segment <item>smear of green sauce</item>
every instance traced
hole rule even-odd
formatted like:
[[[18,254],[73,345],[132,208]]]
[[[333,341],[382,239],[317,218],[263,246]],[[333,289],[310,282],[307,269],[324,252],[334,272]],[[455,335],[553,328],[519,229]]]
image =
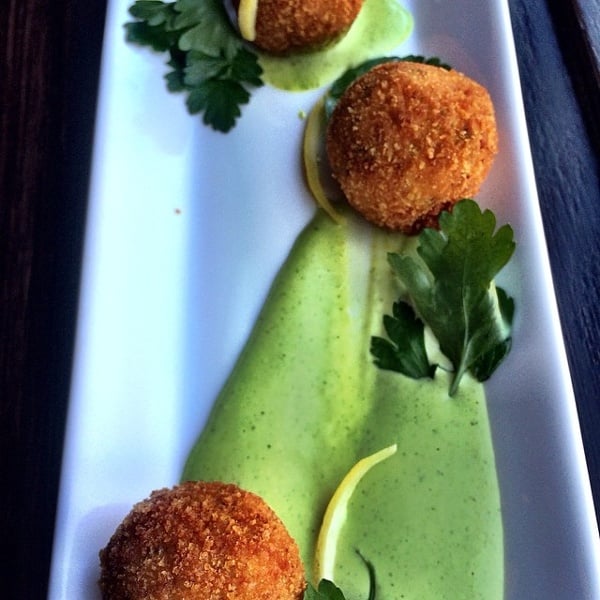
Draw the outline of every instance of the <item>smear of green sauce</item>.
[[[393,443],[399,444],[396,454],[371,470],[355,490],[337,549],[335,580],[349,600],[368,598],[368,574],[356,550],[375,566],[378,581],[377,600],[501,599],[503,595],[503,539],[498,485],[483,386],[470,380],[464,381],[456,398],[448,398],[448,381],[442,373],[434,380],[413,381],[401,375],[376,369],[369,355],[369,336],[378,333],[382,314],[398,294],[387,266],[386,253],[411,244],[406,238],[359,225],[351,219],[339,226],[319,212],[297,241],[275,282],[247,344],[216,402],[208,422],[188,458],[182,479],[228,480],[261,495],[281,517],[298,544],[310,580],[315,544],[323,513],[337,485],[358,460]]]
[[[264,71],[262,80],[275,87],[290,91],[299,91],[317,88],[335,79],[346,70],[371,58],[386,55],[407,38],[412,30],[413,22],[411,14],[399,4],[397,0],[365,0],[357,18],[348,32],[339,42],[322,50],[283,57],[272,56],[264,53],[259,53],[259,62]]]

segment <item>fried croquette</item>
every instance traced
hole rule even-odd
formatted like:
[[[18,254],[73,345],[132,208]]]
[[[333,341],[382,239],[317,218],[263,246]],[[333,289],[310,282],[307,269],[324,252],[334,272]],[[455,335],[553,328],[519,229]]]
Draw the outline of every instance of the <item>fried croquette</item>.
[[[275,513],[261,498],[234,485],[217,482],[187,482],[172,488],[155,491],[145,500],[136,504],[114,533],[108,544],[100,553],[101,575],[99,583],[104,600],[185,600],[297,600],[302,598],[305,586],[304,573],[297,546]]]
[[[326,144],[328,158],[332,172],[350,205],[371,222],[379,226],[412,234],[425,227],[436,226],[439,212],[450,208],[458,200],[476,195],[489,171],[498,148],[498,138],[492,101],[485,88],[461,73],[426,64],[394,60],[375,67],[359,78],[346,90],[335,109],[328,125]]]
[[[257,33],[253,43],[258,47],[272,54],[285,54],[322,47],[344,35],[359,14],[363,0],[258,0],[255,28]]]

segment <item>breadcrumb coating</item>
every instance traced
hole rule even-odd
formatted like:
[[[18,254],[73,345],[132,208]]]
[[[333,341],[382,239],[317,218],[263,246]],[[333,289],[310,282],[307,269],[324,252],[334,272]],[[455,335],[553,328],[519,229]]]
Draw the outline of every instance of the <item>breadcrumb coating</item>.
[[[284,54],[322,46],[342,36],[350,27],[358,15],[364,0],[258,0],[255,45],[268,52],[276,54]]]
[[[297,600],[302,598],[305,586],[304,573],[297,546],[280,520],[261,498],[234,485],[217,482],[187,482],[173,488],[154,491],[149,498],[137,504],[119,526],[106,547],[100,551],[101,575],[99,583],[105,600],[188,600]]]
[[[412,234],[427,226],[435,226],[440,212],[451,207],[458,200],[476,195],[489,171],[498,147],[498,137],[492,100],[484,87],[459,72],[425,64],[402,61],[394,61],[377,66],[355,81],[345,92],[333,113],[327,130],[327,154],[333,175],[340,185],[349,203],[368,220],[379,226]]]

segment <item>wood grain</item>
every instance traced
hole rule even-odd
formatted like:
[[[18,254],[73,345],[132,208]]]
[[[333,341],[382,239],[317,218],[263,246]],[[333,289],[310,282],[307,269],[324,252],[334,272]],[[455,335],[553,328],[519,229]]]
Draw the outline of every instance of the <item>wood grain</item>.
[[[69,385],[87,185],[104,8],[102,2],[81,3],[64,0],[3,1],[0,10],[0,34],[2,57],[0,80],[0,376],[0,481],[2,493],[0,520],[1,537],[10,551],[2,555],[2,596],[8,598],[44,598],[46,590]]]
[[[104,0],[5,0],[0,3],[0,321],[0,484],[3,491],[0,503],[0,534],[5,551],[0,562],[0,586],[4,598],[45,598],[50,557],[71,366],[90,159],[105,4]],[[524,97],[537,180],[560,311],[596,503],[600,506],[600,192],[598,173],[600,17],[599,0],[509,0],[523,84]]]

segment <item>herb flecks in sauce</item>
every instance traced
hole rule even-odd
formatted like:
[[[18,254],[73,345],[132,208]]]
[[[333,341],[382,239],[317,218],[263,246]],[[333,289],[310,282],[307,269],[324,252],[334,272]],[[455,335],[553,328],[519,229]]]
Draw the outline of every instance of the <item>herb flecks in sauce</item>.
[[[282,518],[299,545],[310,577],[320,523],[336,485],[357,460],[393,443],[398,450],[360,480],[350,500],[337,547],[333,576],[336,583],[322,582],[307,597],[356,600],[373,597],[373,565],[378,565],[378,598],[501,598],[503,594],[503,545],[498,484],[483,387],[472,376],[482,379],[505,348],[502,340],[475,362],[455,363],[460,378],[438,370],[432,380],[414,380],[388,370],[374,369],[369,356],[369,341],[382,335],[380,317],[401,292],[397,282],[418,279],[416,267],[400,266],[398,280],[390,276],[388,253],[401,253],[412,242],[357,223],[350,215],[336,224],[320,211],[298,240],[277,279],[244,350],[216,402],[208,423],[188,457],[182,479],[228,480],[261,495]],[[413,18],[394,0],[367,0],[357,21],[342,41],[326,50],[286,59],[268,57],[247,47],[230,25],[220,0],[179,0],[169,3],[139,0],[130,9],[135,22],[126,24],[128,40],[168,54],[171,70],[166,77],[168,90],[186,93],[189,112],[202,113],[204,122],[223,133],[233,128],[254,87],[266,82],[286,90],[302,90],[322,86],[354,64],[388,52],[410,34]],[[504,321],[509,321],[513,305],[503,292],[497,291],[497,302]],[[368,570],[358,548],[371,560]],[[449,402],[448,387],[455,395]],[[453,384],[462,377],[460,389]]]
[[[374,467],[394,454],[397,450],[397,444],[392,445],[358,461],[346,475],[331,498],[324,515],[316,546],[314,566],[314,576],[316,580],[332,580],[335,568],[335,559],[340,533],[346,520],[348,504],[356,488],[364,476]]]
[[[316,588],[309,583],[304,595],[303,600],[347,600],[343,593],[334,583],[329,580],[321,580]]]
[[[359,549],[377,569],[378,599],[385,600],[400,598],[503,598],[503,540],[498,483],[483,386],[466,374],[453,400],[448,395],[451,376],[439,369],[434,379],[415,380],[373,366],[369,354],[370,338],[381,333],[381,316],[402,291],[387,262],[388,252],[403,252],[414,244],[410,239],[364,225],[349,215],[338,225],[321,211],[302,233],[277,278],[247,344],[217,400],[206,427],[189,456],[183,478],[232,481],[262,496],[278,513],[299,545],[309,580],[313,580],[312,565],[322,517],[338,483],[358,460],[394,443],[398,451],[364,475],[351,498],[337,548],[333,580],[349,600],[367,599],[370,587],[369,575],[355,549]]]

